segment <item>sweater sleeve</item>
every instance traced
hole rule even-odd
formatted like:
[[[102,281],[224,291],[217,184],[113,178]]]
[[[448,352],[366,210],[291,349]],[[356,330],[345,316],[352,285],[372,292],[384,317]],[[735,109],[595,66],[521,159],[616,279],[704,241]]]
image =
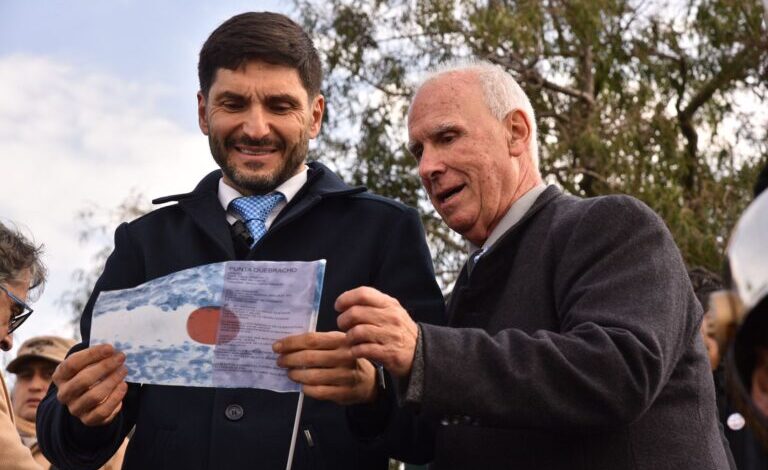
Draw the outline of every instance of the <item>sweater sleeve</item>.
[[[56,399],[57,389],[53,383],[46,396],[39,406],[37,416],[37,436],[41,449],[48,460],[60,469],[97,469],[110,459],[119,448],[135,421],[135,411],[137,407],[139,385],[130,384],[121,410],[112,422],[103,426],[87,426],[71,415],[66,407]],[[116,229],[114,250],[108,259],[103,273],[97,282],[81,317],[81,334],[84,341],[72,349],[69,354],[87,348],[89,343],[92,310],[100,291],[128,288],[143,283],[144,270],[137,252],[131,241],[129,224],[122,224]]]

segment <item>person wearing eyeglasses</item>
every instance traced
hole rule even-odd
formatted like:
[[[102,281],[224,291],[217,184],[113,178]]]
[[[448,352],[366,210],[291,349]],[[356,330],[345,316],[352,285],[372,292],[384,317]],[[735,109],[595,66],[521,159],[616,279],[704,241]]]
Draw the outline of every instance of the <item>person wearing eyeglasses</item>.
[[[17,231],[0,223],[0,347],[5,351],[9,351],[13,345],[12,334],[33,313],[27,302],[29,291],[42,286],[45,279],[45,269],[40,259],[41,248],[33,244]],[[0,373],[0,469],[7,470],[41,469],[35,461],[29,449],[23,444],[15,426],[15,420],[9,394],[4,379]]]

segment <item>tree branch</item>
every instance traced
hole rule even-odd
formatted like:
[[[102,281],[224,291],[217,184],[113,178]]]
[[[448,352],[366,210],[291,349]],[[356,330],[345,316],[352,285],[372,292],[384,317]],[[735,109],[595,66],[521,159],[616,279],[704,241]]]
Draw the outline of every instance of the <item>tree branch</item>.
[[[733,81],[745,78],[748,70],[750,70],[749,63],[756,60],[768,47],[768,41],[764,40],[757,44],[757,47],[750,46],[746,46],[741,50],[730,60],[722,64],[720,71],[697,92],[691,99],[686,107],[681,111],[681,115],[685,117],[692,117],[695,112],[702,106],[719,90]]]

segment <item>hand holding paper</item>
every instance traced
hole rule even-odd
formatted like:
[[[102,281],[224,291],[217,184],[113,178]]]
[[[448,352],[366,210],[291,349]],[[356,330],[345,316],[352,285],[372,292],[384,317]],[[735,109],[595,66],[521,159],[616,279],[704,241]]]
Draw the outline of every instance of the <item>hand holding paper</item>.
[[[418,336],[418,326],[396,299],[370,287],[360,287],[344,293],[337,298],[334,308],[341,313],[336,320],[340,329],[346,332],[346,336],[351,346],[351,352],[355,357],[368,359],[381,364],[392,374],[398,377],[403,377],[410,374]]]
[[[280,355],[277,362],[280,367],[289,368],[288,375],[290,379],[302,385],[305,394],[316,399],[329,400],[344,405],[373,402],[376,398],[375,369],[369,361],[357,358],[352,353],[345,334],[341,332],[323,332],[295,335],[284,338],[273,344],[273,350]]]
[[[52,378],[58,389],[57,397],[60,402],[67,407],[70,413],[81,420],[87,426],[97,426],[107,424],[112,421],[121,408],[123,398],[127,391],[127,384],[124,380],[128,370],[124,367],[125,355],[114,350],[111,345],[104,344],[80,350],[66,358],[56,369]]]

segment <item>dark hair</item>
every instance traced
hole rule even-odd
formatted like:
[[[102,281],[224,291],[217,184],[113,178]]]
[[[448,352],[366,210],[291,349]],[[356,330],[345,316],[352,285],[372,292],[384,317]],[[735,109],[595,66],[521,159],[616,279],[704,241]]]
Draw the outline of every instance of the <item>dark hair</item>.
[[[689,270],[688,273],[695,295],[705,311],[707,310],[709,301],[709,295],[713,292],[724,288],[722,280],[719,276],[712,272],[700,267],[696,267]]]
[[[762,347],[768,346],[766,342],[766,331],[768,331],[768,297],[764,297],[759,303],[752,308],[737,332],[726,357],[726,369],[728,390],[736,410],[742,414],[764,447],[768,448],[768,418],[760,411],[756,407],[751,397],[752,379],[752,374],[758,364],[757,351]]]
[[[42,251],[42,246],[36,246],[24,237],[18,230],[7,227],[0,222],[0,282],[16,281],[25,269],[29,269],[31,273],[30,289],[40,286],[45,282],[46,270],[40,258]]]
[[[198,66],[198,72],[201,92],[207,97],[216,73],[219,68],[235,70],[249,60],[260,60],[271,64],[288,66],[296,69],[304,87],[311,98],[319,93],[322,80],[322,71],[319,57],[311,39],[301,27],[286,16],[270,12],[250,12],[237,15],[222,23],[208,38],[201,49]]]

